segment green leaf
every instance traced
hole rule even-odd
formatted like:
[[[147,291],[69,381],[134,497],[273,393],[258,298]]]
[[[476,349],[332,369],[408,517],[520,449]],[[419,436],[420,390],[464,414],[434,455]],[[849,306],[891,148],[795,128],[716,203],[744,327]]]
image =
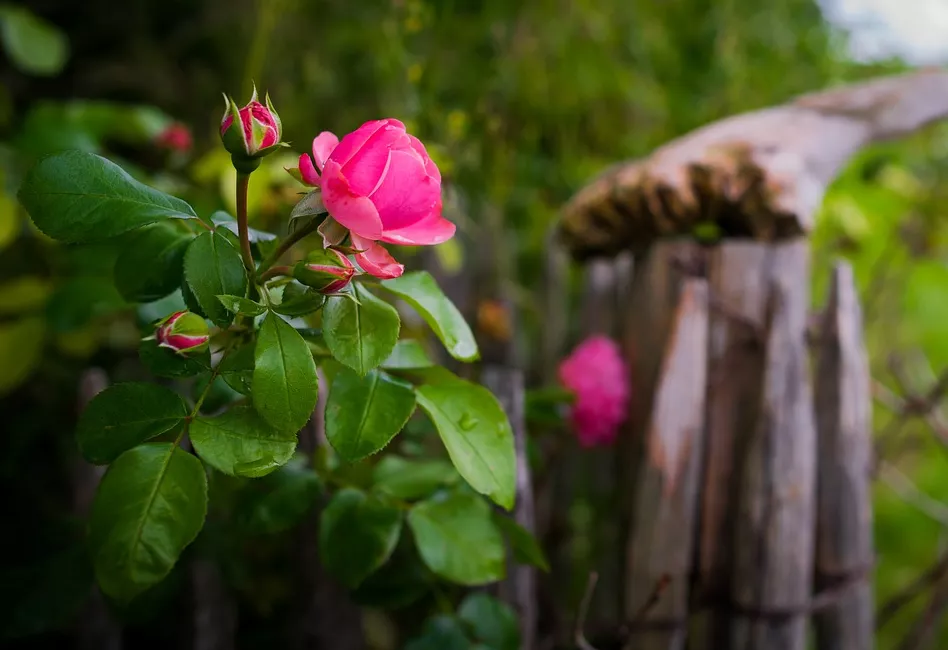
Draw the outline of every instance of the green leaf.
[[[381,364],[392,352],[398,339],[400,321],[396,310],[390,305],[376,297],[360,284],[354,284],[354,295],[361,304],[339,297],[330,298],[323,310],[322,319],[323,333],[327,346],[338,361],[363,375]]]
[[[124,452],[158,435],[170,431],[181,424],[188,415],[188,409],[182,398],[174,391],[156,384],[130,382],[111,385],[94,397],[80,416],[77,431],[78,444],[84,457],[91,462],[98,464],[108,464]]]
[[[397,342],[395,348],[385,361],[381,364],[381,368],[393,370],[406,370],[422,368],[428,368],[434,365],[419,341],[411,339],[402,339]]]
[[[222,227],[237,236],[238,232],[238,225],[236,219],[230,214],[223,210],[219,210],[210,215],[210,220],[212,224]],[[269,232],[259,230],[252,228],[248,228],[248,238],[252,243],[267,242],[277,239],[277,235]]]
[[[403,427],[415,410],[415,397],[411,388],[378,371],[370,371],[368,375],[362,377],[345,367],[334,378],[327,401],[325,416],[325,431],[329,442],[344,460],[354,462],[377,452],[386,446]]]
[[[467,636],[461,623],[453,617],[444,615],[438,615],[426,621],[421,634],[407,643],[404,650],[476,650]]]
[[[505,574],[504,547],[502,536],[492,521],[489,505],[475,495],[458,493],[439,501],[429,500],[414,505],[408,515],[408,522],[423,560],[430,569],[444,578],[463,585],[474,586],[501,580]]]
[[[244,395],[251,395],[253,376],[255,346],[251,342],[231,352],[221,361],[219,369],[221,376],[230,387]]]
[[[216,297],[221,295],[243,296],[246,292],[248,283],[245,269],[238,250],[220,233],[204,232],[189,244],[184,261],[184,276],[194,298],[208,318],[219,326],[227,326],[234,318]]]
[[[52,76],[60,72],[67,61],[69,48],[67,38],[58,28],[24,8],[12,6],[3,6],[0,12],[1,32],[4,49],[10,59],[18,69],[28,74],[39,76]]]
[[[103,477],[92,505],[89,526],[89,542],[98,583],[104,593],[120,601],[127,601],[162,580],[170,571],[181,553],[196,537],[203,526],[207,507],[207,484],[204,468],[197,458],[170,443],[147,443],[126,452],[117,458]]]
[[[244,314],[252,317],[256,317],[266,312],[266,307],[252,300],[234,295],[224,294],[216,296],[222,305],[229,311],[236,314]]]
[[[477,491],[488,496],[499,505],[510,511],[514,503],[516,482],[516,463],[513,434],[505,413],[493,395],[485,388],[460,379],[416,387],[418,405],[426,412],[438,431],[451,459],[461,476]]]
[[[142,340],[139,350],[139,357],[145,367],[154,375],[165,378],[182,378],[191,377],[210,370],[211,359],[210,350],[206,349],[198,354],[180,355],[167,348],[159,347],[157,340]]]
[[[506,604],[486,593],[478,592],[467,595],[458,608],[458,616],[460,620],[467,624],[473,632],[475,638],[493,650],[520,650],[520,633],[516,613]]]
[[[41,160],[29,171],[18,192],[18,198],[29,213],[38,229],[54,239],[67,242],[88,242],[110,238],[166,218],[189,218],[195,216],[193,209],[183,201],[140,183],[114,163],[95,154],[73,150],[50,155]]]
[[[282,294],[282,298],[279,304],[272,307],[273,311],[287,316],[294,317],[302,316],[316,311],[322,307],[326,301],[325,296],[311,289],[296,283],[285,285]]]
[[[185,252],[192,236],[178,229],[175,225],[164,222],[147,227],[133,235],[124,246],[116,261],[114,269],[115,286],[124,299],[135,302],[151,302],[162,298],[172,293],[180,286]]]
[[[128,306],[116,289],[111,278],[92,276],[77,276],[69,279],[59,284],[50,297],[46,310],[48,324],[52,330],[59,332],[74,332],[85,327],[98,318],[120,311]]]
[[[381,282],[381,286],[405,300],[421,315],[442,342],[451,356],[462,361],[473,361],[479,358],[479,351],[473,333],[458,309],[444,294],[433,277],[426,271],[416,271],[402,275],[401,277]]]
[[[534,536],[526,529],[512,519],[498,513],[494,513],[494,521],[507,538],[516,562],[534,566],[548,573],[550,569],[548,561],[542,548]]]
[[[395,609],[407,606],[419,600],[428,592],[435,577],[421,561],[410,535],[401,535],[395,549],[387,562],[378,570],[363,581],[350,595],[354,602],[364,607]]]
[[[253,534],[274,534],[287,530],[300,523],[314,506],[322,488],[320,480],[314,471],[306,466],[305,457],[298,454],[287,464],[261,479],[249,482],[240,496],[240,500],[236,509],[236,522],[241,529]]]
[[[318,393],[318,381],[315,363],[306,343],[297,331],[277,315],[270,313],[265,317],[259,331],[255,351],[255,361],[252,379],[252,398],[258,413],[276,429],[296,433],[307,423],[315,407]]]
[[[29,378],[41,361],[46,334],[46,323],[42,317],[29,317],[12,322],[0,322],[0,395],[8,393]]]
[[[297,442],[295,432],[280,431],[273,428],[249,406],[236,406],[216,417],[197,417],[191,423],[189,429],[190,438],[195,450],[204,462],[221,472],[233,476],[258,477],[268,474],[289,461],[295,451]]]
[[[448,462],[436,459],[426,460],[411,460],[396,456],[387,455],[373,468],[373,485],[376,490],[396,498],[409,501],[427,497],[439,488],[456,483],[459,477],[454,467]]]
[[[351,488],[344,488],[338,492],[323,511],[320,526],[320,555],[326,569],[348,588],[353,589],[385,563],[392,553],[398,541],[402,525],[402,514],[400,510],[362,492]]]

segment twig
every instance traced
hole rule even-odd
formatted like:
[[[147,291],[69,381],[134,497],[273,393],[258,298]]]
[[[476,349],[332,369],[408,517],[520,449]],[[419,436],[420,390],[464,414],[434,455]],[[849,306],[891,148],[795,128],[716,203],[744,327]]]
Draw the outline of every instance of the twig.
[[[634,624],[640,621],[657,605],[665,591],[671,583],[671,577],[668,573],[664,573],[659,579],[653,589],[648,598],[637,611],[629,623]]]
[[[948,526],[948,505],[934,499],[920,490],[903,474],[891,464],[884,462],[881,468],[883,481],[898,494],[904,500],[944,526]]]
[[[899,646],[897,650],[917,650],[927,645],[934,630],[936,624],[948,606],[948,582],[943,575],[940,581],[936,584],[931,598],[923,613],[914,624]]]
[[[598,572],[591,572],[587,584],[585,592],[581,601],[577,617],[574,635],[574,640],[576,645],[579,650],[596,650],[586,639],[584,633],[584,629],[588,612],[596,585],[598,581]]]
[[[915,580],[893,596],[878,609],[876,616],[876,630],[880,629],[893,618],[901,609],[912,601],[926,589],[939,581],[944,575],[948,574],[948,553],[944,553],[933,565],[920,575]]]

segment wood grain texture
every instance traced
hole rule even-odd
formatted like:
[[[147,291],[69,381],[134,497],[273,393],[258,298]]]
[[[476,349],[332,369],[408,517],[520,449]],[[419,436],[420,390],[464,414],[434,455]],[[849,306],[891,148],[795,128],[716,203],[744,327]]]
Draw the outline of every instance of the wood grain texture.
[[[816,480],[816,437],[806,336],[809,301],[809,249],[805,239],[773,246],[768,267],[768,294],[765,343],[766,357],[758,422],[749,437],[739,470],[741,482],[733,544],[734,555],[731,594],[736,611],[731,630],[730,650],[805,650],[808,615],[806,611],[812,592],[814,545]],[[797,611],[783,618],[757,616],[759,610]]]
[[[709,255],[708,278],[711,301],[709,320],[707,405],[705,457],[702,481],[700,529],[698,533],[697,568],[697,591],[703,598],[718,602],[727,599],[730,591],[735,522],[740,482],[736,466],[758,417],[765,361],[764,332],[769,285],[767,268],[771,251],[769,244],[733,241],[714,248]],[[726,609],[710,609],[700,613],[693,621],[690,646],[694,650],[716,650],[728,644],[731,615]]]
[[[626,573],[626,619],[636,623],[659,619],[684,619],[687,615],[697,509],[700,462],[703,447],[708,325],[708,287],[704,278],[684,281],[674,313],[660,364],[660,375],[653,394],[644,442],[644,463],[638,471]],[[677,629],[637,634],[633,627],[627,646],[639,650],[676,650],[684,647],[687,627],[683,624]],[[650,601],[658,584],[664,585],[660,597],[650,607]]]
[[[616,164],[588,183],[565,206],[561,223],[561,239],[577,259],[614,255],[624,249],[642,250],[658,238],[688,235],[701,223],[714,223],[724,237],[748,237],[769,242],[809,233],[826,188],[853,154],[870,143],[905,135],[948,116],[948,71],[933,69],[886,77],[805,95],[782,105],[728,117],[695,130],[659,148],[647,158]]]
[[[818,480],[818,516],[816,562],[816,589],[831,588],[842,579],[861,574],[865,579],[850,582],[834,605],[814,617],[818,650],[871,650],[874,646],[874,602],[868,565],[873,560],[871,474],[872,457],[870,383],[869,368],[862,330],[862,318],[851,266],[840,262],[833,271],[828,301],[820,328],[815,390],[815,401],[819,443]]]

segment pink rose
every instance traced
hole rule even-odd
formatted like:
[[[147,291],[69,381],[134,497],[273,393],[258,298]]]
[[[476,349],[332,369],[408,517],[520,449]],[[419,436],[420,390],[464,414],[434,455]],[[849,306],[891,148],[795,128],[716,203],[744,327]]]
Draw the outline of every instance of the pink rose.
[[[191,133],[187,126],[179,123],[173,123],[156,136],[155,141],[158,146],[174,151],[187,152],[192,148],[193,142]]]
[[[304,183],[321,189],[323,203],[333,220],[349,231],[353,248],[364,252],[355,254],[356,260],[365,271],[379,278],[399,277],[405,269],[378,242],[406,245],[436,245],[449,239],[455,234],[455,225],[441,216],[441,174],[420,141],[406,132],[404,124],[393,118],[366,123],[340,140],[331,132],[322,132],[313,140],[312,155],[304,154],[300,157],[299,172]],[[342,230],[327,222],[321,229],[327,246],[337,244]]]
[[[628,368],[617,345],[610,339],[604,336],[592,336],[577,346],[571,355],[561,363],[558,374],[563,385],[575,394],[575,401],[571,407],[570,418],[579,442],[583,447],[606,446],[614,444],[620,426],[627,418],[630,394]]]

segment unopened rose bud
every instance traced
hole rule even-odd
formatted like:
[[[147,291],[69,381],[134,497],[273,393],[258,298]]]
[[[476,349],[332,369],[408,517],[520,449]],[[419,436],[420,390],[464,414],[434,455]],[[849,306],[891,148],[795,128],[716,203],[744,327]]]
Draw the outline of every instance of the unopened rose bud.
[[[225,96],[225,112],[222,119],[220,133],[225,148],[231,155],[235,168],[242,173],[250,173],[259,166],[259,158],[271,153],[281,146],[282,122],[271,104],[268,94],[265,98],[265,104],[259,103],[255,87],[250,102],[242,108],[238,108],[233,99]]]
[[[202,351],[207,348],[209,340],[209,333],[207,323],[200,315],[187,311],[179,311],[169,316],[159,323],[156,330],[155,337],[160,347],[168,348],[181,355]]]
[[[294,267],[294,277],[303,284],[310,287],[325,295],[337,293],[347,286],[356,272],[355,268],[347,257],[335,249],[317,249],[308,256],[306,261],[300,262]]]

